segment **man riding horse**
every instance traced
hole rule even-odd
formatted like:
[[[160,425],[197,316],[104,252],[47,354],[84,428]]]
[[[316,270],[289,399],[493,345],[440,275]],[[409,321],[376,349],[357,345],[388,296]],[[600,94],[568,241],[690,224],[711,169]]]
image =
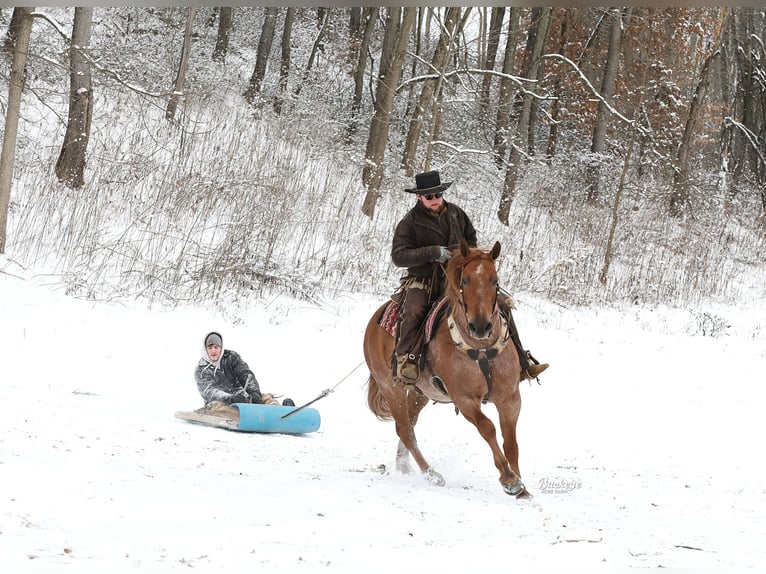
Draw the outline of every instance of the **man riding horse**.
[[[394,232],[391,254],[395,266],[407,268],[407,273],[402,279],[402,293],[395,351],[396,359],[396,380],[405,385],[413,384],[418,379],[421,348],[421,328],[431,304],[443,295],[444,266],[451,257],[450,246],[455,247],[464,238],[470,247],[477,247],[476,230],[467,214],[458,206],[444,200],[443,193],[453,182],[441,183],[439,171],[429,171],[415,176],[416,187],[404,191],[417,195],[417,203],[399,222]],[[522,345],[512,316],[508,296],[499,296],[498,303],[508,322],[511,338],[518,353],[521,367],[521,379],[535,379],[548,367],[548,363],[539,363]]]

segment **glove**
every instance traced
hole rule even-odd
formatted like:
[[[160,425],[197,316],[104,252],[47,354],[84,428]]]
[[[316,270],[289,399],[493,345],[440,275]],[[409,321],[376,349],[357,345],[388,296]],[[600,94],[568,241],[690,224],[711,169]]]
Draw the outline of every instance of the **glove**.
[[[262,404],[263,402],[261,393],[258,385],[254,382],[248,382],[245,386],[245,391],[249,394],[250,398],[250,402],[254,404]]]
[[[439,254],[435,261],[442,264],[447,263],[451,259],[452,255],[451,251],[445,247],[441,246],[439,248]]]
[[[230,403],[251,403],[251,398],[248,394],[244,389],[240,389],[231,395],[230,399]]]

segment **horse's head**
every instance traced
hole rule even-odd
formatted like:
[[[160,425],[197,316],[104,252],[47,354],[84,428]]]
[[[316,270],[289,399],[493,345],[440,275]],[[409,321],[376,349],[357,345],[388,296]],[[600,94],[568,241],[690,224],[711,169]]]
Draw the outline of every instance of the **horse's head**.
[[[447,294],[454,309],[459,306],[464,310],[470,336],[476,339],[487,339],[491,334],[493,317],[496,307],[498,292],[498,279],[495,263],[501,248],[500,243],[496,242],[491,251],[470,248],[464,238],[459,249],[453,256],[446,270]]]

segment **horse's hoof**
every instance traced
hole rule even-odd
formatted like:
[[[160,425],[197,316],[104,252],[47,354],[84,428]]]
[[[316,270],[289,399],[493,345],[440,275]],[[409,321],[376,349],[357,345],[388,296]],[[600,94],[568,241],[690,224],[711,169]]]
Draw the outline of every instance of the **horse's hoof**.
[[[446,482],[441,474],[429,467],[422,473],[428,482],[434,485],[439,486],[445,486]]]
[[[511,484],[502,484],[503,489],[506,494],[513,496],[521,497],[526,490],[524,484],[519,479],[515,479]]]

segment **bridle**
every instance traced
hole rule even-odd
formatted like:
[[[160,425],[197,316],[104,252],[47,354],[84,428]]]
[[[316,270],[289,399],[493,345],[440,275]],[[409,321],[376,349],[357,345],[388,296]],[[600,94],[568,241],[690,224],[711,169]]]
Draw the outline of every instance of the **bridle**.
[[[451,337],[456,347],[478,365],[487,383],[487,392],[482,401],[486,403],[492,388],[490,362],[494,359],[504,350],[510,337],[507,319],[500,312],[498,302],[500,287],[496,283],[495,288],[495,299],[493,305],[492,319],[499,315],[500,325],[500,330],[494,343],[488,347],[476,347],[469,344],[464,336],[454,315],[454,307],[447,318],[448,326]],[[467,324],[467,306],[465,302],[463,286],[463,274],[468,263],[460,267],[459,279],[458,300]]]

